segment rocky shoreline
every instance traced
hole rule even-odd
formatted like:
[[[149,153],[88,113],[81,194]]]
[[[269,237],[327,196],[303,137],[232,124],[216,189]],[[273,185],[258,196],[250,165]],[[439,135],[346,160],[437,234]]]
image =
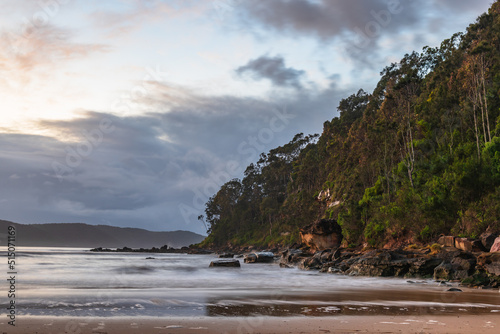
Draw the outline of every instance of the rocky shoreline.
[[[450,236],[441,236],[437,243],[426,246],[419,246],[414,244],[403,247],[388,249],[375,249],[367,247],[350,248],[334,247],[326,249],[315,247],[314,238],[308,237],[308,242],[288,249],[275,249],[264,252],[249,247],[243,248],[233,247],[213,250],[223,257],[232,257],[232,254],[243,254],[247,263],[260,262],[255,260],[261,254],[274,253],[276,262],[283,268],[298,268],[304,270],[317,270],[323,273],[339,274],[353,276],[396,277],[412,279],[432,279],[443,282],[453,282],[465,287],[488,289],[500,289],[500,238],[497,234],[489,233],[484,233],[479,239],[475,240]],[[321,246],[325,245],[325,237],[321,235]]]
[[[134,253],[166,253],[189,254],[212,254],[213,251],[203,249],[191,248],[190,247],[174,248],[166,245],[159,248],[155,247],[149,248],[143,248],[135,249],[127,247],[113,249],[100,247],[90,249],[91,252],[116,252],[123,253],[121,252],[129,253],[127,252]]]
[[[486,289],[498,289],[500,285],[500,253],[472,253],[450,247],[443,247],[437,251],[427,248],[384,250],[362,250],[358,251],[346,249],[327,250],[319,251],[312,255],[304,252],[299,249],[290,249],[283,252],[279,262],[280,266],[285,268],[296,267],[306,270],[318,270],[325,273],[333,273],[354,276],[392,277],[424,279],[431,278],[441,281],[459,282],[462,286],[473,287],[480,287]]]
[[[142,249],[132,249],[127,247],[115,249],[97,248],[92,249],[93,252],[130,252],[153,253],[216,254],[223,259],[243,258],[245,263],[278,263],[281,268],[298,268],[304,270],[317,270],[323,273],[337,274],[354,276],[393,277],[413,279],[433,279],[438,281],[458,283],[462,286],[486,289],[500,289],[500,237],[492,233],[484,233],[479,239],[475,240],[450,236],[441,236],[436,244],[425,246],[418,246],[414,244],[403,247],[388,249],[375,249],[367,247],[345,248],[339,246],[325,249],[315,246],[313,237],[307,237],[308,242],[290,248],[265,250],[251,247],[227,247],[208,250],[194,247],[185,247],[177,249],[166,246],[160,248]],[[238,260],[217,260],[211,262],[210,267],[240,267]],[[321,238],[321,247],[325,245],[325,237]]]

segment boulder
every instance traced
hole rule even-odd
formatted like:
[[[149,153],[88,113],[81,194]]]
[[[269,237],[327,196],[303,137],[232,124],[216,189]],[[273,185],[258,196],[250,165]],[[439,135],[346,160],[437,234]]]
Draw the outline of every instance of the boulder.
[[[342,229],[335,220],[331,219],[322,219],[315,223],[311,224],[300,230],[300,235],[302,243],[309,246],[312,251],[322,250],[329,249],[334,249],[339,247],[342,241]]]
[[[411,261],[407,276],[410,277],[430,277],[434,275],[434,269],[441,264],[443,260],[436,258],[416,258],[415,260]]]
[[[474,273],[476,266],[476,259],[472,253],[466,252],[455,251],[448,254],[454,256],[448,256],[444,259],[442,263],[434,269],[434,279],[457,280],[462,280],[468,277]]]
[[[305,270],[317,270],[321,269],[322,265],[322,263],[319,257],[311,257],[305,259],[299,264],[299,268]]]
[[[490,251],[497,238],[497,235],[493,233],[487,232],[485,232],[481,234],[479,238],[482,244],[487,251]]]
[[[500,252],[500,237],[497,237],[491,247],[490,252],[491,253],[496,252]]]
[[[455,237],[451,236],[442,236],[438,239],[437,243],[447,247],[455,247]]]
[[[338,260],[342,255],[342,253],[341,248],[339,248],[333,252],[332,256],[332,260]]]
[[[285,268],[292,267],[300,262],[305,258],[310,256],[310,254],[306,253],[305,253],[300,249],[295,249],[291,248],[282,252],[280,260],[280,266]]]
[[[485,253],[480,255],[477,260],[477,266],[482,269],[486,271],[487,273],[492,274],[498,276],[500,276],[500,252],[497,252],[493,253]]]
[[[347,274],[355,276],[380,276],[384,277],[391,276],[403,276],[408,272],[410,265],[410,261],[406,258],[398,253],[384,250],[385,251],[378,251],[374,250],[365,254],[356,260],[349,268],[346,272]]]
[[[462,280],[470,276],[474,272],[476,264],[476,259],[472,254],[468,253],[462,253],[456,257],[451,260],[452,272],[452,279],[457,279]]]
[[[473,250],[473,244],[472,240],[465,238],[455,238],[455,243],[454,247],[461,250],[468,252],[472,252]]]
[[[434,270],[434,274],[433,276],[435,280],[443,279],[447,280],[451,280],[452,278],[452,265],[448,262],[444,262],[437,266]]]
[[[247,255],[244,259],[245,264],[246,263],[270,263],[274,262],[274,254],[271,252],[258,252],[256,253],[251,253]]]
[[[238,268],[241,266],[239,260],[235,259],[228,259],[224,260],[216,260],[211,262],[209,266],[210,267],[229,267]]]

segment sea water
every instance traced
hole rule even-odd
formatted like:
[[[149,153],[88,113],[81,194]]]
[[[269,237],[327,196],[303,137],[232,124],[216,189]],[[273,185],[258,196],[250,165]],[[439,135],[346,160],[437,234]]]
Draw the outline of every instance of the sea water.
[[[462,292],[449,292],[447,287],[430,280],[409,281],[405,279],[353,277],[292,269],[284,269],[275,264],[245,264],[240,258],[241,268],[209,268],[210,261],[217,259],[215,255],[128,253],[95,253],[86,249],[64,248],[42,248],[24,247],[17,250],[16,303],[17,315],[38,315],[84,317],[140,316],[283,316],[308,315],[315,316],[340,314],[347,315],[402,314],[406,315],[464,313],[500,313],[500,294],[496,291],[486,291],[466,289]],[[5,299],[1,299],[3,310],[7,305]],[[0,252],[0,256],[6,259],[6,252]],[[6,294],[8,289],[6,282],[4,288]]]

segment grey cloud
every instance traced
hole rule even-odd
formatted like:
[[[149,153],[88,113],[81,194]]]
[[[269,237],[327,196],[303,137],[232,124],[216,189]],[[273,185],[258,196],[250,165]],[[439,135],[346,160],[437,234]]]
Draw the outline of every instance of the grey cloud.
[[[297,70],[286,66],[283,57],[279,56],[272,57],[264,55],[256,59],[250,60],[247,64],[236,69],[236,73],[241,76],[248,72],[255,79],[268,79],[277,86],[301,88],[302,86],[300,82],[301,77],[306,73],[301,70]]]
[[[345,54],[365,68],[378,69],[386,64],[380,51],[387,49],[387,45],[381,47],[381,42],[390,39],[397,44],[402,55],[415,49],[415,45],[408,41],[406,33],[410,31],[420,31],[422,35],[434,36],[437,31],[451,31],[450,35],[455,32],[465,29],[471,19],[470,15],[478,15],[487,8],[491,1],[487,0],[472,1],[468,0],[424,0],[420,1],[404,0],[357,0],[353,1],[337,0],[277,0],[271,1],[261,0],[239,1],[238,11],[239,15],[238,19],[247,29],[263,37],[271,31],[293,38],[306,36],[317,39],[323,47],[334,45],[344,50]],[[431,25],[436,20],[440,23],[437,29]],[[421,47],[429,43],[429,38],[426,38]],[[464,26],[456,25],[463,21]],[[446,35],[442,38],[450,37]]]
[[[491,4],[492,0],[480,0],[476,1],[464,0],[425,0],[421,1],[401,0],[357,0],[353,1],[335,0],[297,0],[293,1],[283,0],[268,1],[264,0],[253,0],[251,1],[240,1],[240,10],[247,23],[256,22],[267,28],[294,36],[298,34],[315,36],[324,41],[331,41],[338,37],[348,37],[360,30],[365,32],[376,29],[369,26],[371,22],[378,24],[383,31],[372,38],[377,39],[383,35],[393,33],[398,34],[402,29],[416,27],[428,18],[429,14],[438,15],[445,20],[449,20],[449,10],[460,13],[469,11],[474,12],[485,9]]]
[[[197,232],[204,232],[202,224],[196,220],[196,216],[203,213],[203,204],[227,178],[241,177],[244,167],[258,158],[258,154],[289,141],[297,132],[313,133],[320,131],[324,121],[333,117],[339,98],[346,94],[334,86],[324,91],[299,91],[292,97],[277,98],[273,101],[226,96],[216,97],[202,96],[188,90],[182,91],[183,98],[172,102],[166,97],[172,89],[166,84],[157,83],[150,96],[139,102],[151,110],[150,114],[134,117],[117,117],[109,113],[87,112],[72,120],[58,121],[44,121],[39,124],[46,129],[65,134],[65,142],[50,137],[13,134],[0,134],[0,210],[3,218],[25,223],[48,222],[80,222],[121,226],[137,226],[154,230],[188,229]],[[91,152],[85,151],[89,133],[94,133],[103,119],[111,120],[113,131],[93,138]],[[86,152],[80,163],[67,167],[68,150]],[[270,130],[278,111],[290,117],[274,124],[274,131]],[[53,167],[54,162],[66,169],[61,181]],[[228,169],[228,162],[236,163],[236,168]],[[182,207],[190,209],[183,215]]]
[[[271,28],[277,31],[292,34],[302,34],[315,36],[325,41],[329,41],[343,34],[350,33],[358,29],[363,29],[371,21],[379,22],[389,30],[394,31],[403,26],[409,26],[418,20],[417,12],[408,10],[412,2],[408,0],[359,0],[355,1],[333,0],[324,0],[312,2],[307,0],[300,0],[292,1],[280,0],[272,1],[258,0],[242,2],[241,10],[249,18],[255,20],[267,28]]]
[[[341,46],[349,57],[370,67],[378,66],[380,59],[378,52],[380,40],[385,36],[399,36],[405,28],[415,28],[421,21],[417,4],[409,0],[360,0],[354,1],[332,0],[321,0],[317,1],[303,0],[292,1],[280,0],[272,1],[258,0],[256,1],[242,1],[240,8],[241,20],[251,30],[256,24],[268,30],[295,38],[299,36],[308,36],[317,39],[324,44]]]
[[[477,0],[473,1],[467,0],[442,0],[438,1],[435,1],[435,3],[438,7],[441,6],[446,7],[446,8],[455,12],[472,11],[477,11],[478,8],[486,8],[490,6],[493,2],[493,0]]]

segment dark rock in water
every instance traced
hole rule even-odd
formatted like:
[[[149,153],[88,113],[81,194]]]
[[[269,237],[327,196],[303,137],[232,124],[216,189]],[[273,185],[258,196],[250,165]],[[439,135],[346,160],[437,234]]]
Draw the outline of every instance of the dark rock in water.
[[[222,254],[218,254],[218,258],[233,258],[234,256],[234,254],[230,253],[220,253]]]
[[[311,224],[300,230],[300,235],[302,243],[308,246],[313,250],[320,250],[338,248],[342,241],[343,237],[341,228],[338,224],[336,220],[328,219],[323,219],[315,223]]]
[[[453,292],[462,292],[462,290],[457,288],[451,288],[446,291]]]
[[[197,254],[199,255],[212,254],[213,252],[209,250],[203,249],[190,249],[188,252],[188,254]]]
[[[312,258],[307,258],[302,261],[299,265],[300,270],[301,269],[308,270],[317,270],[321,269],[322,265],[322,263],[320,259],[320,257],[310,257]]]
[[[304,253],[301,249],[295,249],[291,248],[282,252],[280,260],[280,266],[287,267],[291,267],[297,264],[302,261],[305,257],[310,257],[310,254],[308,254]]]
[[[256,252],[258,253],[253,253],[249,254],[244,258],[244,262],[247,263],[270,263],[274,262],[274,254],[270,252]]]
[[[438,285],[441,286],[451,286],[451,284],[446,281],[437,281]]]
[[[393,276],[403,276],[408,273],[410,265],[410,261],[402,255],[395,252],[385,250],[381,251],[374,250],[363,255],[354,262],[346,272],[347,274],[355,276],[380,276],[384,277]]]
[[[241,267],[239,260],[235,259],[229,259],[225,260],[216,260],[211,262],[209,266],[210,267],[232,267],[234,268],[239,267],[237,268]]]
[[[246,255],[244,259],[244,262],[247,263],[255,263],[257,260],[257,255],[255,253],[251,253],[251,254]]]

